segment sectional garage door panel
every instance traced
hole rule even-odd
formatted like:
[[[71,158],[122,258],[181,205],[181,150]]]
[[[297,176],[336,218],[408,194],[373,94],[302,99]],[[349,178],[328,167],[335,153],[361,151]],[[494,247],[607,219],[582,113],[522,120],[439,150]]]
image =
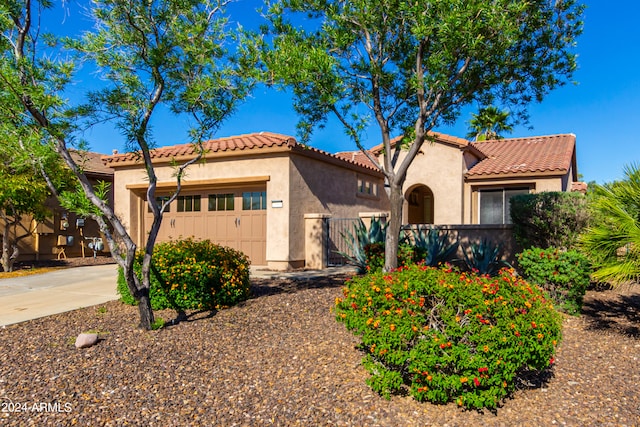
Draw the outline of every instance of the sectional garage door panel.
[[[266,265],[266,191],[262,188],[252,188],[246,189],[234,189],[214,190],[194,192],[182,192],[180,197],[174,201],[164,215],[163,221],[158,238],[158,242],[181,238],[193,237],[197,239],[208,239],[216,243],[239,250],[248,255],[253,265]],[[152,214],[147,210],[145,217],[145,231],[149,232],[153,219]],[[160,194],[158,202],[166,196]]]
[[[252,258],[252,263],[256,265],[266,265],[266,210],[258,210],[256,211],[244,211],[240,218],[239,224],[240,226],[240,233],[241,251],[247,254],[264,254],[261,258],[258,257]]]
[[[206,228],[208,237],[211,241],[222,245],[231,247],[235,249],[239,249],[238,244],[236,225],[236,216],[235,212],[227,213],[215,213],[207,212],[205,215]]]

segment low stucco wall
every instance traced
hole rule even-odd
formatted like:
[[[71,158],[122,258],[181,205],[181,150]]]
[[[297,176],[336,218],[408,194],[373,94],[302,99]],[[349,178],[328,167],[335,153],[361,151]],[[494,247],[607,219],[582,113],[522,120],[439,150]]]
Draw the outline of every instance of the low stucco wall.
[[[429,225],[408,225],[403,227],[406,233],[411,229],[416,230],[418,226],[422,229],[435,228],[449,232],[449,237],[453,242],[457,239],[460,244],[456,256],[459,259],[463,259],[463,250],[474,243],[478,243],[485,239],[493,243],[502,245],[502,259],[512,265],[515,265],[516,258],[516,254],[523,250],[516,242],[513,232],[513,226],[509,224],[505,225],[498,224],[492,225],[485,225],[474,224],[470,225],[443,225],[439,226]]]

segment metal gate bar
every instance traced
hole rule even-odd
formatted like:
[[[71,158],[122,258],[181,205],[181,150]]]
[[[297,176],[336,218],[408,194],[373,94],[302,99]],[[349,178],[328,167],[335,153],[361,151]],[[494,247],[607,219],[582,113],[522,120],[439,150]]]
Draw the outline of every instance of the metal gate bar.
[[[340,266],[348,264],[346,258],[338,252],[346,253],[350,255],[353,255],[343,236],[349,233],[355,236],[355,228],[360,220],[359,218],[326,218],[326,227],[327,233],[325,242],[325,246],[327,253],[327,264],[330,266]]]

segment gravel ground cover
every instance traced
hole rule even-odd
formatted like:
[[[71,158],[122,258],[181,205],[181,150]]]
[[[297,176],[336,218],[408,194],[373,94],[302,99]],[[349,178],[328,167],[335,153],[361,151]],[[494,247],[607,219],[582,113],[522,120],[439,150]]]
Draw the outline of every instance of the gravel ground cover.
[[[254,298],[238,306],[215,313],[194,312],[184,321],[157,331],[137,330],[137,308],[114,302],[0,328],[0,425],[15,426],[112,426],[129,425],[152,426],[296,426],[512,426],[517,425],[640,426],[640,288],[588,292],[583,316],[564,319],[564,336],[552,373],[546,381],[521,388],[494,413],[461,410],[455,404],[443,405],[421,404],[404,395],[385,400],[371,391],[365,383],[368,373],[359,365],[363,354],[357,349],[358,339],[335,321],[330,309],[340,292],[344,276],[311,281],[267,280],[253,281]],[[101,338],[95,347],[78,350],[73,345],[78,332],[98,331]],[[155,314],[170,322],[176,315],[169,310]]]

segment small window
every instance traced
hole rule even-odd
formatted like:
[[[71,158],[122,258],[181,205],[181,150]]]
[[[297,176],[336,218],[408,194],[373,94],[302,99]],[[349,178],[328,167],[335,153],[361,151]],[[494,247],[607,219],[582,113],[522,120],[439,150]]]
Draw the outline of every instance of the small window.
[[[373,181],[361,178],[358,178],[357,183],[357,190],[358,194],[364,195],[368,195],[378,197],[378,184]]]
[[[208,211],[232,211],[235,209],[234,204],[234,193],[229,193],[227,194],[215,194],[209,195],[208,200]]]
[[[267,202],[266,199],[266,191],[260,192],[243,192],[242,199],[243,207],[242,205],[243,210],[265,210]]]
[[[197,212],[201,210],[201,198],[198,194],[197,196],[179,196],[177,199],[177,212]]]
[[[159,196],[155,198],[157,207],[161,208],[164,203],[170,199],[170,197],[168,196]],[[167,204],[163,212],[170,212],[170,204]],[[152,206],[147,205],[147,210],[150,214],[152,212],[151,207]]]

